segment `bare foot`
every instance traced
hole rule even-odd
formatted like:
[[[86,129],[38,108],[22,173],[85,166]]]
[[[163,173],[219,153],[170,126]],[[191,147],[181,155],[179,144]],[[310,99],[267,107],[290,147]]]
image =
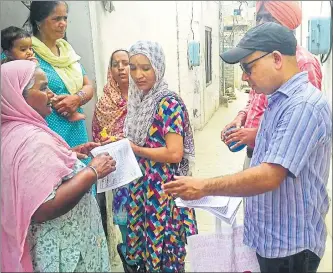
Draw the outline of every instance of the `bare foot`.
[[[73,113],[70,117],[69,115],[68,119],[69,121],[73,122],[81,120],[85,120],[86,116],[85,115],[78,112]]]

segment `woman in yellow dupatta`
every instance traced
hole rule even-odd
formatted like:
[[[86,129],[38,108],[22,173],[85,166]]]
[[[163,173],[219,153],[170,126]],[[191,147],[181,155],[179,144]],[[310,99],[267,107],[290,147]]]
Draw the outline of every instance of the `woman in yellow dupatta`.
[[[54,111],[46,119],[49,127],[61,136],[72,147],[79,145],[88,141],[88,136],[85,122],[82,120],[71,122],[65,117],[77,111],[83,113],[81,106],[87,103],[93,97],[94,89],[84,70],[79,62],[80,58],[68,42],[64,38],[67,27],[68,7],[65,1],[32,1],[30,9],[30,15],[29,19],[32,29],[34,37],[32,39],[34,52],[41,68],[46,74],[49,81],[49,87],[58,99],[53,103]],[[81,161],[87,164],[90,159],[88,158]]]

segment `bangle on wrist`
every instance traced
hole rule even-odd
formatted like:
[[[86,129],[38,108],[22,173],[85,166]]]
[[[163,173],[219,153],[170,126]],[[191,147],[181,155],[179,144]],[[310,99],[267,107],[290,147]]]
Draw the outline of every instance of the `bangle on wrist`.
[[[81,106],[87,103],[86,93],[82,90],[81,90],[76,93],[77,97],[78,95],[80,99],[80,106]]]
[[[96,181],[99,179],[97,171],[94,167],[89,165],[90,166],[86,166],[89,168],[93,170],[96,176]]]

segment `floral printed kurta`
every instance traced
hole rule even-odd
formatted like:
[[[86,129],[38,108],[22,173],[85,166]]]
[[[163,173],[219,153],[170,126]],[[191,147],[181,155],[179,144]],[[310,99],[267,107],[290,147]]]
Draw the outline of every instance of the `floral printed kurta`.
[[[110,265],[106,239],[102,225],[99,208],[96,200],[89,191],[83,197],[77,205],[67,213],[55,219],[41,223],[31,223],[28,234],[28,237],[34,270],[36,272],[110,272]],[[81,161],[77,160],[73,173],[69,176],[64,178],[63,181],[70,179],[75,174],[85,167]],[[56,195],[56,188],[45,201],[53,199]]]

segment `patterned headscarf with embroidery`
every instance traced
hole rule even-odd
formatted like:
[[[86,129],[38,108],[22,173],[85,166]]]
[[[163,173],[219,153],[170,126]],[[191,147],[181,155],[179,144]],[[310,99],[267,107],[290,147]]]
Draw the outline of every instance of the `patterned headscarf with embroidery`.
[[[165,56],[162,48],[158,43],[150,41],[138,41],[129,50],[130,57],[134,55],[141,54],[145,55],[149,60],[154,70],[156,78],[156,82],[150,91],[145,95],[137,86],[130,76],[127,112],[127,116],[125,122],[125,127],[124,131],[127,138],[136,144],[142,147],[145,145],[149,130],[153,122],[155,114],[162,99],[169,96],[175,99],[181,106],[184,112],[184,118],[183,122],[184,128],[184,155],[182,160],[176,173],[178,175],[191,175],[194,164],[195,151],[194,148],[194,140],[188,112],[184,103],[180,96],[176,93],[168,89],[168,85],[164,79],[165,69]]]

